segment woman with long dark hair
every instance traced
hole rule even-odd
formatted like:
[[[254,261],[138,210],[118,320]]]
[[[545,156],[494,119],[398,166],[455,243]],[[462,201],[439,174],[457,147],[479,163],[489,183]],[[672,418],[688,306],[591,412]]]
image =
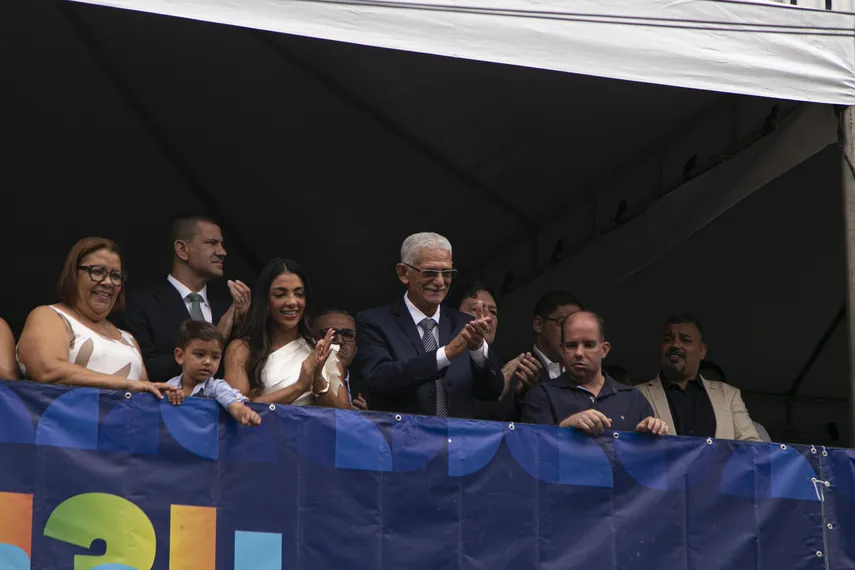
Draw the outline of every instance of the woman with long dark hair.
[[[342,389],[342,376],[336,353],[332,350],[333,330],[318,342],[314,341],[307,313],[311,298],[311,289],[303,269],[294,261],[277,258],[266,265],[259,275],[253,294],[250,312],[235,340],[228,345],[225,357],[225,378],[231,385],[254,402],[350,408],[346,390]]]

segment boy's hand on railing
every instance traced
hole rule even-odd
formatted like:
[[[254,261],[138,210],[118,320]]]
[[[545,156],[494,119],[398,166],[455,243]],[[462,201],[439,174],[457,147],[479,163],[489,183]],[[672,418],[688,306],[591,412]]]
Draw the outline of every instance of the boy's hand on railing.
[[[257,426],[261,424],[261,418],[253,409],[240,402],[236,402],[229,406],[228,411],[237,422],[244,426]]]

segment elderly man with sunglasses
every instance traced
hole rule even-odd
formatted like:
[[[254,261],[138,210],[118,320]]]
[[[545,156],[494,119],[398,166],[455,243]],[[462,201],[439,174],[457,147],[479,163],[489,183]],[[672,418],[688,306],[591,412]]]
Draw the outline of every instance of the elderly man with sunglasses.
[[[388,305],[361,312],[356,316],[357,346],[355,368],[366,381],[372,396],[372,409],[445,417],[472,418],[474,414],[473,399],[491,401],[499,398],[504,386],[503,375],[485,340],[490,331],[491,319],[483,304],[476,307],[476,318],[441,305],[447,294],[456,273],[452,263],[452,247],[447,239],[435,233],[418,233],[407,238],[402,245],[400,262],[396,267],[398,279],[408,289],[403,297]]]
[[[363,379],[351,370],[351,365],[357,352],[356,342],[357,336],[354,318],[347,312],[341,309],[330,308],[323,311],[315,317],[314,326],[317,340],[323,339],[331,330],[334,335],[332,349],[337,351],[339,363],[343,369],[344,383],[349,395],[351,405],[356,409],[368,410],[369,393]]]

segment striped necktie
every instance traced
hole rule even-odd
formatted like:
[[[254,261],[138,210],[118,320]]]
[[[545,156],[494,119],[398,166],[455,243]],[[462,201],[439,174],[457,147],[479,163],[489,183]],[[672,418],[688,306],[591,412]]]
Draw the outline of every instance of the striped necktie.
[[[419,322],[419,326],[424,332],[422,340],[426,353],[438,350],[437,342],[433,334],[433,330],[437,324],[433,319],[426,318]],[[436,417],[448,417],[448,403],[445,385],[442,378],[438,377],[435,381],[436,391]]]

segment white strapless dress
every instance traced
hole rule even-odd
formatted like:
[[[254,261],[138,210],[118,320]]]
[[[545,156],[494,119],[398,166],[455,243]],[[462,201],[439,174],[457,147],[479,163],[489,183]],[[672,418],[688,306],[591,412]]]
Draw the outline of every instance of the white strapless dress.
[[[261,377],[264,395],[286,388],[297,383],[303,362],[312,352],[312,347],[301,337],[270,354],[262,370]],[[322,368],[322,375],[330,384],[330,392],[336,395],[343,384],[338,366],[337,352],[333,351]],[[298,397],[292,404],[298,406],[313,405],[315,401],[311,389]]]

